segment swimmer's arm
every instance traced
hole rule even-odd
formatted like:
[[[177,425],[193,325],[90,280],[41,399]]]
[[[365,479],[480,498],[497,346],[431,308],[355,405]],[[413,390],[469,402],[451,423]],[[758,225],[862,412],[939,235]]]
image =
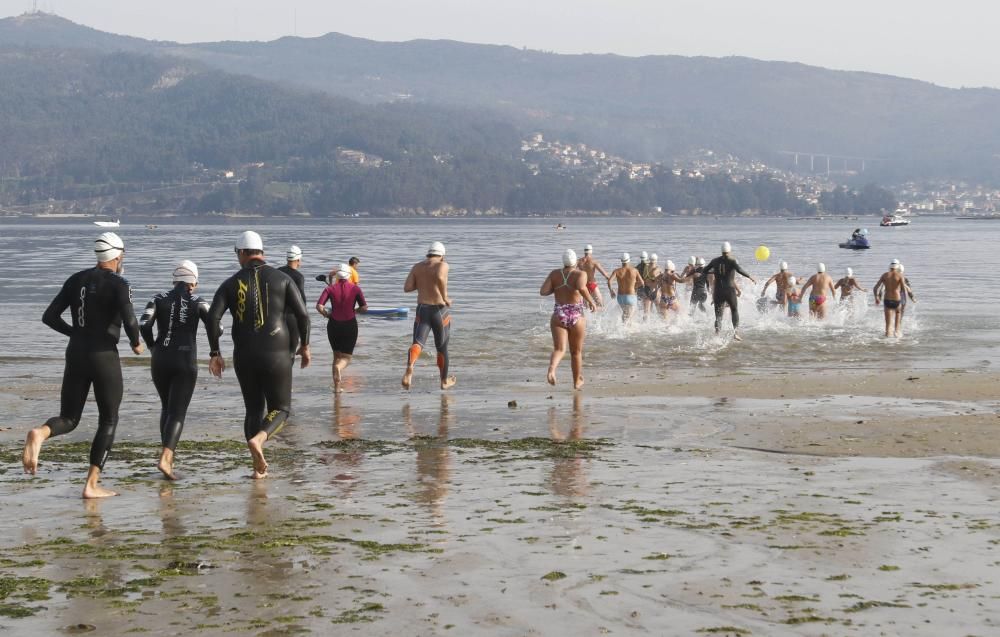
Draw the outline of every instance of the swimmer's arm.
[[[204,299],[199,297],[200,299],[198,305],[198,314],[199,318],[204,325],[207,333],[209,322],[209,316],[210,306]],[[224,328],[220,327],[221,332],[224,333]]]
[[[367,313],[368,309],[367,303],[362,291],[358,287],[358,292],[355,298],[355,303],[357,307],[356,312],[361,313]]]
[[[862,292],[866,292],[866,290],[859,285],[856,281],[852,279],[851,283],[853,288],[857,290]]]
[[[542,296],[548,296],[552,294],[554,290],[552,283],[552,277],[550,273],[546,278],[541,287],[538,293]]]
[[[141,317],[140,326],[140,330],[142,337],[146,344],[147,348],[153,348],[155,341],[153,330],[153,324],[155,323],[156,309],[155,301],[149,301]]]
[[[771,284],[771,283],[776,281],[777,275],[774,275],[767,280],[761,292],[761,297],[764,297],[768,288]]]
[[[295,316],[301,341],[301,349],[307,349],[309,345],[310,327],[310,318],[303,298],[294,282],[289,281],[286,290],[285,306],[286,310],[290,310]]]
[[[219,287],[214,296],[208,314],[208,321],[206,325],[206,329],[210,348],[210,353],[217,353],[221,357],[219,346],[220,337],[222,333],[221,321],[224,313],[228,307],[227,295],[223,285]]]
[[[880,299],[880,293],[884,287],[885,281],[885,275],[883,274],[873,288],[873,293],[876,304]]]
[[[52,329],[68,336],[72,336],[72,325],[66,322],[62,317],[63,312],[70,306],[68,287],[71,281],[67,281],[59,293],[53,300],[45,311],[42,318],[43,323]]]
[[[315,306],[317,311],[324,317],[329,318],[330,314],[326,309],[325,305],[329,297],[329,290],[327,287],[321,294]]]
[[[597,307],[596,302],[590,293],[586,285],[588,278],[585,273],[580,273],[583,275],[577,277],[577,284],[576,288],[585,300],[591,312],[596,312]]]
[[[448,295],[448,276],[450,269],[449,263],[442,261],[442,266],[439,275],[438,288],[442,298],[446,306],[450,307],[452,306],[452,302]]]
[[[412,292],[417,290],[416,278],[415,275],[414,270],[412,267],[404,284],[404,292],[407,293]]]
[[[600,263],[596,262],[595,263],[596,269],[608,280],[610,281],[610,276]]]
[[[119,289],[119,314],[121,318],[123,328],[129,340],[130,345],[136,354],[142,353],[143,347],[140,337],[139,327],[136,319],[133,305],[131,299],[131,290],[128,283],[123,280]]]

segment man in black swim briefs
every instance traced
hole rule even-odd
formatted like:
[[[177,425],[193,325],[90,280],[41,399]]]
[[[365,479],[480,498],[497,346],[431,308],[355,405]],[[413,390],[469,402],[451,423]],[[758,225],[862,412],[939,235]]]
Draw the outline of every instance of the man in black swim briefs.
[[[108,232],[100,235],[95,242],[96,266],[76,273],[66,281],[43,315],[43,323],[69,337],[61,394],[60,414],[28,433],[22,459],[25,473],[36,474],[42,443],[50,437],[69,433],[78,426],[92,385],[98,408],[98,428],[90,449],[90,465],[83,493],[85,499],[113,496],[117,494],[97,485],[112,446],[118,422],[118,412],[123,394],[123,383],[117,344],[123,327],[133,352],[140,355],[144,350],[133,308],[129,283],[121,276],[124,251],[123,240],[114,233]],[[71,309],[71,323],[67,323],[61,316],[66,309]]]

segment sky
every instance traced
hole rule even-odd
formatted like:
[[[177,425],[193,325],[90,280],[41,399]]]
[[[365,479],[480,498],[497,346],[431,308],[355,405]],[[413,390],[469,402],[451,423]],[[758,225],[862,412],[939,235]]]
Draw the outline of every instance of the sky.
[[[950,0],[944,3],[912,0],[37,0],[38,7],[100,30],[146,38],[184,42],[228,40],[270,40],[289,35],[312,37],[333,31],[376,40],[447,39],[478,43],[502,44],[561,53],[613,53],[630,56],[669,54],[716,57],[737,55],[769,60],[793,61],[834,69],[868,71],[924,80],[951,87],[1000,86],[1000,3],[989,0]],[[0,0],[0,16],[17,15],[32,8],[33,0]]]

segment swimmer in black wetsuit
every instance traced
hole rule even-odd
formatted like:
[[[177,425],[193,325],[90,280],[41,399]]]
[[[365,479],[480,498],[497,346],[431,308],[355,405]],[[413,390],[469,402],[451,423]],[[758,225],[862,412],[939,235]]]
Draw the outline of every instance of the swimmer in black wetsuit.
[[[287,265],[276,268],[290,277],[295,283],[301,295],[304,306],[306,302],[305,290],[304,288],[305,282],[304,277],[299,270],[301,266],[302,251],[298,246],[294,245],[289,247],[286,256]],[[286,324],[290,337],[290,352],[293,359],[297,351],[300,340],[296,320],[294,314],[290,311],[286,309],[285,316]]]
[[[713,300],[715,312],[715,330],[717,334],[720,330],[724,304],[730,307],[735,340],[742,340],[737,331],[739,326],[739,316],[737,299],[738,293],[735,281],[735,274],[738,273],[756,283],[755,279],[739,265],[735,258],[731,257],[731,247],[728,241],[722,245],[722,255],[712,260],[705,267],[704,271],[714,276]]]
[[[290,413],[292,376],[292,359],[288,356],[289,337],[284,314],[287,307],[295,317],[302,343],[297,353],[301,358],[301,368],[307,367],[311,359],[309,344],[310,320],[298,290],[290,277],[265,264],[262,241],[257,233],[249,231],[241,234],[236,243],[236,252],[242,269],[227,280],[218,288],[209,311],[208,335],[210,347],[210,372],[220,378],[226,365],[219,349],[222,316],[227,310],[232,317],[233,363],[240,385],[246,409],[244,432],[253,462],[255,479],[266,477],[268,466],[263,453],[264,443],[285,425]]]
[[[49,419],[45,424],[30,431],[27,436],[22,461],[26,473],[35,474],[42,443],[50,437],[73,431],[78,425],[92,384],[99,412],[98,427],[90,451],[90,465],[83,493],[83,498],[97,498],[117,495],[113,492],[98,486],[98,481],[113,443],[123,391],[122,375],[117,345],[123,326],[134,353],[141,354],[143,350],[131,300],[129,282],[121,276],[124,244],[116,234],[108,232],[99,236],[95,243],[96,267],[78,272],[69,278],[43,314],[43,322],[53,329],[70,337],[66,352],[66,361],[61,392],[60,415]],[[67,308],[71,310],[72,323],[67,323],[61,316]]]
[[[157,294],[147,305],[141,318],[140,331],[152,355],[151,375],[161,401],[160,426],[162,449],[158,467],[167,479],[175,480],[176,476],[173,472],[174,451],[181,435],[185,418],[197,381],[197,332],[199,319],[208,327],[208,302],[193,293],[198,281],[198,270],[195,263],[184,260],[173,272],[174,288],[168,292]],[[154,323],[158,329],[154,339]]]

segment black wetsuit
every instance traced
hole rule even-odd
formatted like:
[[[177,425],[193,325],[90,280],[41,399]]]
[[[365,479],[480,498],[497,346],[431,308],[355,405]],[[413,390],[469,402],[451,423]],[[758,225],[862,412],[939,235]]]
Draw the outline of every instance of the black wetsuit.
[[[234,344],[233,364],[242,392],[246,409],[244,428],[247,441],[263,430],[271,437],[284,426],[290,413],[292,374],[292,360],[289,354],[289,332],[286,326],[285,311],[289,309],[294,316],[303,345],[309,345],[310,320],[300,293],[291,278],[264,263],[263,259],[250,259],[242,269],[224,282],[216,292],[209,312],[208,335],[211,352],[218,352],[222,316],[228,310],[232,317],[232,337]]]
[[[123,389],[122,373],[117,347],[122,326],[132,347],[139,346],[139,329],[134,313],[128,281],[112,271],[95,267],[77,273],[70,277],[45,311],[42,320],[47,326],[70,337],[66,352],[66,362],[62,384],[60,415],[45,422],[54,437],[74,430],[78,425],[92,384],[99,412],[98,427],[90,450],[90,465],[103,469],[114,440]],[[71,311],[72,324],[68,323],[61,316],[68,307]]]
[[[298,350],[300,339],[295,316],[292,312],[286,309],[285,315],[286,323],[290,337],[290,350],[293,358]],[[290,277],[295,283],[300,293],[304,305],[306,304],[305,285],[304,275],[298,270],[287,265],[276,268]]]
[[[163,447],[174,450],[180,438],[187,410],[193,394],[198,376],[197,359],[197,331],[199,320],[208,325],[208,304],[203,298],[190,294],[187,283],[178,283],[171,291],[157,295],[147,304],[140,323],[140,331],[152,355],[151,375],[161,401],[160,430]],[[158,333],[154,339],[154,322]]]
[[[724,305],[729,305],[731,312],[731,318],[734,329],[738,328],[739,324],[738,297],[734,274],[738,273],[748,278],[752,276],[740,266],[736,260],[727,254],[723,254],[709,262],[705,267],[703,271],[714,275],[715,279],[713,298],[715,313],[715,327],[716,331],[720,330]]]
[[[692,312],[696,306],[703,312],[708,312],[705,303],[708,299],[709,273],[705,272],[704,267],[696,267],[692,274],[691,308]]]

